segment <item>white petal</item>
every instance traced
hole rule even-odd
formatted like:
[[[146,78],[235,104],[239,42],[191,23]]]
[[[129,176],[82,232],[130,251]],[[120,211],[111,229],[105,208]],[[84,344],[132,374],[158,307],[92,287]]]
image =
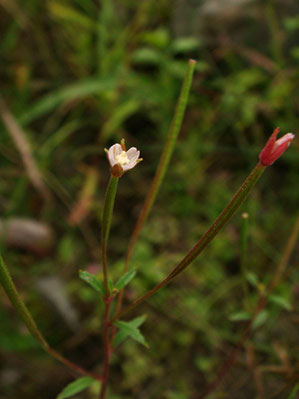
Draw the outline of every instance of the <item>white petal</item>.
[[[292,140],[295,136],[293,133],[287,133],[275,142],[275,147],[279,146],[283,144],[288,141]]]
[[[127,152],[127,156],[131,164],[131,162],[136,162],[138,159],[140,154],[140,150],[139,152],[135,147],[130,148]]]
[[[132,163],[130,162],[131,163],[122,166],[123,170],[126,171],[131,169],[134,168],[137,162]]]
[[[120,155],[122,151],[122,149],[121,145],[117,143],[110,147],[108,151],[108,157],[111,167],[112,167],[117,163],[116,158],[116,156]]]

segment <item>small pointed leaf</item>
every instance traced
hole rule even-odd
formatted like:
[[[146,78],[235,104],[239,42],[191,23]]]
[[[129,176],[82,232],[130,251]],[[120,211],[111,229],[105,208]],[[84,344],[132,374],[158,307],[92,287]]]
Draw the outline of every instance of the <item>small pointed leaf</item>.
[[[98,292],[100,292],[103,296],[105,293],[105,289],[102,283],[93,275],[86,271],[79,270],[79,277],[87,283]]]
[[[272,303],[274,303],[279,306],[289,311],[292,310],[292,306],[288,299],[278,295],[271,295],[270,294],[269,299]]]
[[[108,287],[110,292],[114,291],[113,290],[113,281],[110,279],[108,279]],[[104,290],[104,287],[103,288]]]
[[[235,312],[229,316],[229,319],[232,321],[244,321],[249,320],[251,316],[250,313],[249,313],[245,311],[238,311],[240,312]]]
[[[266,310],[262,310],[256,317],[253,323],[253,329],[255,329],[259,327],[266,322],[269,316],[269,314]]]
[[[129,322],[128,323],[132,326],[136,328],[137,328],[142,325],[145,321],[147,317],[146,315],[141,315],[143,316],[140,316],[134,319]]]
[[[246,275],[246,278],[251,285],[255,287],[258,287],[259,283],[257,276],[253,273],[252,272],[248,272]]]
[[[288,399],[296,399],[296,395],[295,397],[296,394],[299,390],[299,383],[297,383],[292,390],[289,396],[288,395]]]
[[[136,273],[136,271],[135,270],[131,270],[127,272],[122,276],[120,278],[115,285],[115,288],[119,291],[123,289],[134,277]]]
[[[61,392],[57,397],[57,399],[64,399],[69,398],[82,391],[89,387],[92,384],[99,381],[87,376],[85,377],[81,377],[67,385]]]
[[[129,335],[126,331],[119,329],[119,330],[116,335],[114,341],[114,345],[116,346],[126,339]],[[127,323],[131,325],[132,327],[137,328],[146,320],[146,316],[144,315],[134,319]]]
[[[129,322],[119,321],[115,322],[115,324],[119,329],[118,333],[116,334],[115,341],[114,341],[116,346],[117,345],[125,339],[125,338],[130,337],[136,341],[143,345],[147,348],[149,348],[149,346],[144,337],[141,333],[138,327],[144,322],[145,318],[145,316],[141,316]]]

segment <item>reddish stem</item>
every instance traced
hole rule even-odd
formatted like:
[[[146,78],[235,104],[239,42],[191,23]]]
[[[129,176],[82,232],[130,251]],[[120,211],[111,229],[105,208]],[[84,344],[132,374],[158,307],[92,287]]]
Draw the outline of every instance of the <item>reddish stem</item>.
[[[198,397],[198,399],[203,399],[205,398],[218,387],[232,367],[236,360],[244,344],[248,338],[250,334],[252,325],[257,316],[260,312],[260,311],[264,309],[265,305],[266,305],[267,299],[263,294],[260,297],[253,316],[247,323],[244,329],[241,337],[236,347],[228,356],[222,367],[218,373],[215,379],[206,389],[203,394]]]
[[[78,374],[79,374],[91,377],[99,381],[102,381],[103,377],[102,376],[84,369],[76,364],[67,359],[55,350],[48,346],[47,353],[55,358],[66,366],[74,371]]]
[[[110,360],[111,350],[109,336],[109,330],[111,326],[109,319],[110,304],[111,304],[112,297],[107,297],[109,298],[105,298],[105,305],[104,326],[103,338],[104,348],[104,368],[102,376],[102,382],[100,394],[99,398],[101,399],[105,399],[107,385],[108,381],[110,365]]]
[[[250,334],[252,326],[255,320],[259,313],[263,310],[267,303],[267,298],[276,287],[280,281],[281,278],[285,270],[291,255],[295,247],[298,236],[299,230],[299,216],[297,218],[284,250],[282,256],[268,290],[265,290],[265,292],[260,294],[259,300],[256,306],[255,311],[251,319],[247,323],[235,349],[230,353],[221,369],[218,374],[215,380],[209,385],[205,391],[198,399],[203,399],[207,397],[210,393],[216,390],[235,362],[244,344],[248,338]]]

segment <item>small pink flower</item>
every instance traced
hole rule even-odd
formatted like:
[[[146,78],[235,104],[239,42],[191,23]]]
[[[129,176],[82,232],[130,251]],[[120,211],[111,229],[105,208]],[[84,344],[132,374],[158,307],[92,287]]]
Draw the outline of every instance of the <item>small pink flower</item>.
[[[110,150],[106,150],[107,155],[111,168],[111,172],[113,176],[118,177],[122,176],[123,173],[135,167],[135,166],[143,159],[139,158],[140,152],[134,146],[127,151],[126,152],[124,140],[122,140],[120,144],[115,144],[108,149]]]
[[[268,166],[274,163],[285,151],[288,148],[295,136],[294,134],[288,133],[281,137],[280,139],[276,140],[277,135],[280,129],[281,128],[277,127],[272,134],[269,139],[264,148],[261,152],[259,157],[260,163],[264,166]]]

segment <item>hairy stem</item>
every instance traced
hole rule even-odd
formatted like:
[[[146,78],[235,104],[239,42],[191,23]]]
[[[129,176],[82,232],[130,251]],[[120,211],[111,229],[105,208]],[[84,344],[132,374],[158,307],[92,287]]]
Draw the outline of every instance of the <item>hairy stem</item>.
[[[160,289],[167,285],[171,280],[187,268],[212,240],[218,233],[222,227],[226,224],[239,208],[255,185],[266,167],[258,163],[251,173],[244,182],[229,203],[199,241],[175,268],[169,273],[167,277],[158,284],[152,289],[129,305],[123,310],[117,313],[111,321],[111,323],[115,321],[150,297]]]

